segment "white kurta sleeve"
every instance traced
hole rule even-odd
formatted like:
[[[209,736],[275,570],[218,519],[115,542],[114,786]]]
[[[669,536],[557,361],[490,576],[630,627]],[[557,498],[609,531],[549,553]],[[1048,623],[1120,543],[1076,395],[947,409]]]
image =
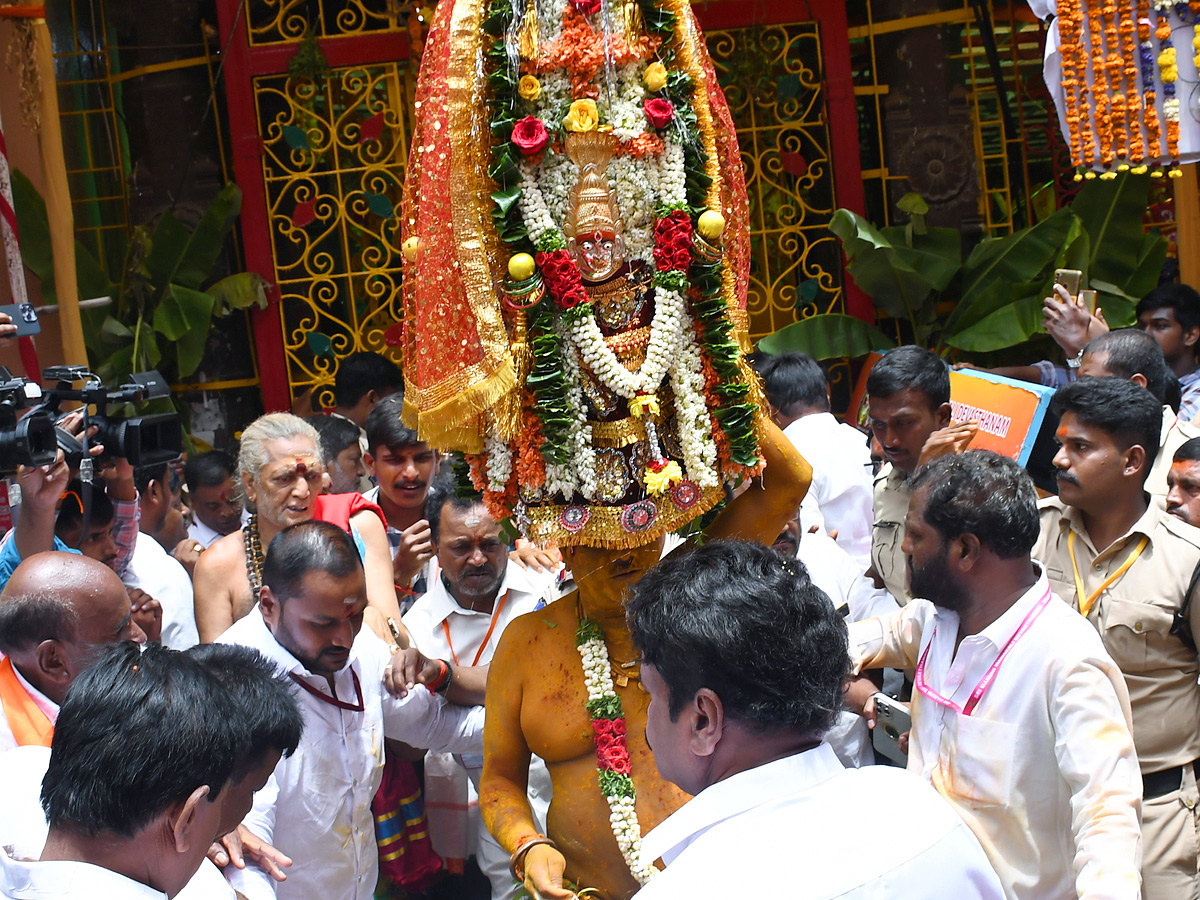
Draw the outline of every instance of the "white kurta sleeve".
[[[385,736],[402,741],[412,746],[440,752],[463,753],[481,753],[483,746],[484,707],[457,707],[444,701],[442,697],[432,694],[424,686],[416,686],[402,698],[396,698],[385,692],[382,699]]]

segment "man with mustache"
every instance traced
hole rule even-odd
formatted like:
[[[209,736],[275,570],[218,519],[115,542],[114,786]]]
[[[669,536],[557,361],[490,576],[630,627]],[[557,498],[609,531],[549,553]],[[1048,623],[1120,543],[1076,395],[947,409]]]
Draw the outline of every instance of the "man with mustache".
[[[190,497],[193,520],[187,534],[206,549],[223,536],[238,530],[242,520],[242,506],[234,476],[236,468],[234,460],[224,451],[214,450],[189,458],[185,465],[184,474]]]
[[[1039,531],[1036,491],[1030,477],[1014,462],[990,451],[972,451],[939,459],[915,473],[904,544],[914,601],[892,615],[850,624],[850,654],[856,671],[883,666],[915,667],[908,769],[931,782],[979,838],[1010,900],[1138,897],[1138,803],[1141,786],[1130,730],[1128,696],[1122,675],[1089,625],[1053,596],[1045,573],[1030,556]],[[874,718],[874,685],[861,678],[847,690],[847,705]]]
[[[303,522],[281,531],[270,545],[263,568],[263,582],[258,606],[221,636],[220,641],[256,648],[290,679],[305,716],[305,729],[298,751],[278,764],[266,787],[255,795],[254,808],[244,823],[248,829],[294,862],[277,885],[258,864],[230,873],[234,887],[251,900],[274,897],[333,900],[370,900],[378,880],[379,862],[371,804],[383,778],[384,738],[447,751],[478,754],[482,748],[483,709],[453,707],[422,686],[407,691],[396,675],[403,667],[401,654],[394,656],[362,621],[367,604],[364,570],[354,538],[330,522]],[[458,700],[448,671],[432,687]]]
[[[1200,525],[1200,438],[1191,438],[1175,451],[1167,478],[1168,487],[1167,504],[1167,512],[1189,525]]]
[[[977,427],[972,423],[951,423],[949,372],[944,362],[931,351],[915,346],[903,346],[888,353],[875,364],[868,377],[869,423],[886,463],[874,479],[874,522],[871,541],[871,571],[878,586],[886,587],[900,605],[905,605],[911,598],[907,583],[905,560],[901,547],[904,537],[904,521],[911,493],[906,481],[920,464],[947,452],[961,452],[973,436]]]
[[[449,488],[432,490],[425,510],[441,571],[427,593],[418,599],[403,619],[411,638],[422,654],[451,662],[461,686],[476,685],[477,693],[473,699],[482,705],[487,672],[502,633],[512,620],[556,599],[554,573],[523,567],[510,558],[500,527],[480,499],[458,496]],[[462,859],[473,853],[481,869],[492,883],[492,900],[500,900],[512,894],[513,882],[508,866],[509,855],[484,827],[477,807],[467,812],[467,803],[478,790],[483,764],[482,755],[454,756],[430,753],[425,768],[431,834],[436,850],[449,859]],[[550,780],[544,762],[534,757],[529,773],[529,800],[539,826],[543,832],[550,795]],[[475,820],[476,840],[473,847],[466,844],[468,817]],[[459,809],[445,809],[447,797],[458,797],[465,801]]]
[[[1043,562],[1052,588],[1096,627],[1108,652],[1126,677],[1133,717],[1133,734],[1143,781],[1143,897],[1147,900],[1198,896],[1197,857],[1200,844],[1197,773],[1200,762],[1200,666],[1195,645],[1200,634],[1200,607],[1194,575],[1200,562],[1200,532],[1164,512],[1145,492],[1145,481],[1160,447],[1161,407],[1149,390],[1119,377],[1084,377],[1057,392],[1050,408],[1061,417],[1056,434],[1060,447],[1053,463],[1058,471],[1059,497],[1041,501],[1041,534],[1032,554]]]

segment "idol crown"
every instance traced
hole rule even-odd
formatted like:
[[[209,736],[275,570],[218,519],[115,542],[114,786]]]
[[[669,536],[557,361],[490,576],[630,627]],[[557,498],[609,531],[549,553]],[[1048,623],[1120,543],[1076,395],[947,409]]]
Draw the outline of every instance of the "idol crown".
[[[616,136],[610,132],[591,131],[569,133],[566,142],[566,153],[579,168],[579,179],[569,192],[564,232],[570,238],[600,233],[621,234],[623,227],[616,198],[608,182],[606,170],[617,142]]]

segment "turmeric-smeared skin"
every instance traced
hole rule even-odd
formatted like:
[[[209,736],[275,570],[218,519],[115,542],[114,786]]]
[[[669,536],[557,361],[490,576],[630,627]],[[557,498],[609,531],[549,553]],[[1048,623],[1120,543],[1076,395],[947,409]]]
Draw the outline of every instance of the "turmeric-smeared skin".
[[[554,791],[547,829],[565,859],[565,878],[580,887],[593,887],[610,900],[625,900],[638,890],[610,830],[610,809],[600,791],[580,657],[574,645],[579,611],[602,627],[614,669],[637,658],[624,619],[623,598],[628,588],[659,559],[659,543],[630,550],[609,550],[579,546],[569,551],[567,561],[576,578],[577,590],[540,611],[521,616],[506,628],[492,663],[488,681],[484,768],[479,802],[487,828],[511,854],[521,838],[536,833],[526,797],[526,774],[531,750],[546,760]],[[729,504],[708,530],[709,538],[739,538],[771,544],[797,509],[811,481],[811,469],[775,425],[765,421],[760,446],[767,466],[759,482]],[[681,790],[660,778],[644,735],[649,698],[634,677],[625,686],[615,685],[626,715],[627,741],[637,793],[636,810],[644,834],[689,799]],[[561,896],[553,884],[535,885],[546,898]],[[528,860],[540,858],[547,852],[537,847]]]

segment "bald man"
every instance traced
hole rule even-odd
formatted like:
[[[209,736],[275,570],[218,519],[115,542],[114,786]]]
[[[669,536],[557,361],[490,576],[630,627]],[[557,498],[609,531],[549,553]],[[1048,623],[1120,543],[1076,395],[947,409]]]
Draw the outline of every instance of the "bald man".
[[[92,662],[100,647],[124,640],[145,641],[145,635],[132,618],[130,600],[122,582],[111,568],[85,556],[62,552],[44,552],[30,556],[16,568],[0,596],[0,698],[0,752],[22,745],[50,746],[59,708],[73,679]]]

